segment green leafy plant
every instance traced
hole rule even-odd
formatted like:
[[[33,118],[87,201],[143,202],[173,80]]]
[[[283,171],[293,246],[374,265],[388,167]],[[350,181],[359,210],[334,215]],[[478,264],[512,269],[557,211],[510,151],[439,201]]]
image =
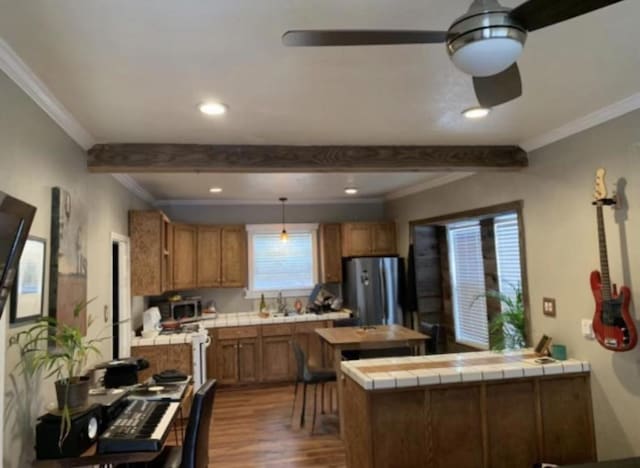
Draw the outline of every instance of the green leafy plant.
[[[503,305],[502,312],[495,315],[491,320],[489,324],[490,343],[493,350],[520,349],[526,346],[525,333],[525,310],[523,301],[521,288],[518,286],[513,288],[515,294],[512,296],[493,290],[488,291],[484,296],[496,299]]]
[[[54,317],[47,317],[41,319],[28,329],[15,335],[11,340],[11,344],[19,346],[22,358],[19,364],[22,368],[22,372],[34,373],[41,371],[46,372],[46,377],[54,377],[65,386],[64,406],[61,410],[61,425],[59,443],[60,448],[70,431],[71,415],[72,408],[69,407],[69,386],[81,380],[81,373],[88,357],[92,354],[101,355],[96,343],[106,338],[85,339],[77,327],[58,322]],[[77,304],[74,308],[73,315],[77,318],[93,299]]]

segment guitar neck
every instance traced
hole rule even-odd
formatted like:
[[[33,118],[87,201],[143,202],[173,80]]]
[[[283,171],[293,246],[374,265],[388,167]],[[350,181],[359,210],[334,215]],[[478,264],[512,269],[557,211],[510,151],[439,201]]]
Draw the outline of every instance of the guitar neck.
[[[599,244],[600,266],[602,289],[602,295],[604,300],[611,300],[611,285],[609,271],[606,243],[606,235],[604,226],[603,211],[603,206],[599,204],[597,207],[597,223]]]

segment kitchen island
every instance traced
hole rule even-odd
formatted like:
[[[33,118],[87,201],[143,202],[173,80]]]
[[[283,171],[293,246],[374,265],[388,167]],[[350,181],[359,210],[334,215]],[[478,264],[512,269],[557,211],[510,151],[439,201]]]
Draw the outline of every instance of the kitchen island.
[[[531,468],[535,462],[545,461],[560,464],[596,461],[596,456],[590,388],[590,363],[571,359],[542,365],[535,363],[532,350],[504,353],[484,352],[348,361],[342,362],[345,433],[348,466],[353,468],[382,467]]]

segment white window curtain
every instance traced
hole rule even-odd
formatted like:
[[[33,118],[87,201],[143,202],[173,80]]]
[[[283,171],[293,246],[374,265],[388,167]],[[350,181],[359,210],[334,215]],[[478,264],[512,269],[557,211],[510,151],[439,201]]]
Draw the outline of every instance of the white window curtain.
[[[485,291],[485,283],[482,252],[482,246],[480,225],[478,221],[453,224],[448,227],[448,239],[452,295],[456,338],[457,342],[479,348],[488,349],[489,345],[489,338]]]
[[[316,249],[316,239],[317,225],[303,225],[287,224],[288,238],[286,242],[281,240],[280,236],[281,226],[263,225],[255,225],[248,227],[249,235],[249,286],[246,297],[251,298],[259,297],[262,293],[268,297],[276,295],[280,291],[286,296],[295,296],[308,294],[317,282]]]
[[[522,280],[521,273],[519,231],[517,213],[510,214],[496,217],[494,221],[494,232],[497,261],[499,288],[500,292],[504,295],[514,299],[516,294],[516,290],[521,290]],[[502,302],[503,310],[507,306]]]

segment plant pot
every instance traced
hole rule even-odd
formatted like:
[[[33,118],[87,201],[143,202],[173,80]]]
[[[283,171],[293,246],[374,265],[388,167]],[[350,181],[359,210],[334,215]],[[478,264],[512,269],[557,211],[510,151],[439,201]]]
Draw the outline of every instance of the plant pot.
[[[68,383],[68,379],[59,380],[55,382],[55,386],[58,404],[58,407],[61,411],[66,405],[70,409],[82,407],[87,405],[88,400],[89,382],[90,382],[89,377],[85,376],[73,377],[70,383]]]

